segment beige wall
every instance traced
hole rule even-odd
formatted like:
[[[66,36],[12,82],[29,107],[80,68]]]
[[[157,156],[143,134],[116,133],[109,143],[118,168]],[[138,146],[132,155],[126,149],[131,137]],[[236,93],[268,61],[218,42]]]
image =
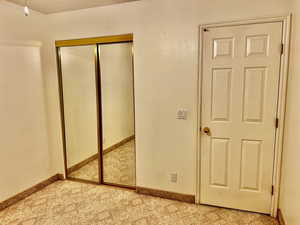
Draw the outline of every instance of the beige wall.
[[[300,208],[300,140],[299,136],[300,134],[300,87],[300,34],[300,4],[299,0],[294,0],[292,8],[293,16],[291,52],[290,69],[287,100],[286,124],[285,131],[284,148],[282,172],[282,179],[280,199],[280,208],[286,221],[287,225],[296,225],[300,224],[300,216],[299,212]]]
[[[104,149],[105,149],[114,145],[125,139],[134,135],[134,115],[133,92],[133,82],[132,59],[132,43],[123,43],[121,44],[117,44],[101,45],[100,48],[101,87],[102,89],[102,109],[103,141]]]
[[[0,99],[0,194],[0,202],[48,178],[56,173],[57,169],[52,167],[51,156],[48,146],[48,137],[46,121],[46,114],[42,70],[41,72],[40,43],[31,40],[41,40],[38,33],[43,29],[40,27],[41,17],[33,13],[29,20],[25,20],[21,8],[5,4],[0,3]],[[27,29],[34,27],[35,29]]]
[[[40,47],[27,45],[27,43],[21,44],[19,41],[18,44],[12,44],[0,43],[0,115],[0,122],[1,126],[0,133],[1,140],[0,145],[0,169],[1,173],[0,180],[0,185],[1,189],[0,196],[0,201],[8,198],[39,182],[49,176],[50,166],[46,125],[46,116],[45,111],[41,68]]]
[[[197,128],[197,101],[199,24],[204,23],[272,16],[287,14],[289,9],[289,1],[283,0],[255,0],[251,1],[231,0],[224,1],[218,0],[209,2],[202,0],[143,0],[135,2],[112,6],[50,15],[46,15],[48,26],[54,28],[49,35],[52,41],[48,46],[52,49],[45,58],[45,72],[49,112],[49,122],[52,131],[51,144],[57,169],[63,171],[61,141],[57,133],[59,125],[59,113],[57,99],[55,62],[53,40],[110,35],[134,32],[135,73],[136,133],[137,155],[137,185],[152,188],[188,194],[196,194],[196,154]],[[188,120],[176,120],[176,111],[181,108],[188,109]],[[178,183],[171,183],[168,174],[178,172]]]

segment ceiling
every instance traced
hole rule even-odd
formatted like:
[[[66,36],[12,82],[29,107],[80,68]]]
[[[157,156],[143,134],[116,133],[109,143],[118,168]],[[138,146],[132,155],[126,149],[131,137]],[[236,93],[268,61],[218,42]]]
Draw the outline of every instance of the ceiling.
[[[42,13],[47,14],[60,12],[67,11],[83,9],[88,8],[104,6],[121,3],[136,1],[139,1],[137,0],[27,0],[29,8]],[[6,1],[10,2],[23,6],[25,5],[26,0],[8,0]]]

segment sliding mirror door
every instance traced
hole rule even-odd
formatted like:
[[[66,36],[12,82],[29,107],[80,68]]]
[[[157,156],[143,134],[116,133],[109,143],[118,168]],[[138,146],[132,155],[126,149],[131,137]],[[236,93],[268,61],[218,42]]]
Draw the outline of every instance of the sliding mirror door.
[[[136,183],[135,179],[136,175],[135,154],[134,104],[133,62],[132,49],[132,42],[127,42],[123,43],[103,44],[98,45],[100,59],[101,79],[102,134],[103,142],[102,152],[103,164],[103,183],[124,186],[134,187]]]
[[[98,109],[97,66],[97,45],[87,45],[89,46],[59,47],[59,60],[61,72],[60,77],[62,100],[63,120],[65,143],[65,152],[67,177],[79,180],[83,180],[93,182],[100,183],[99,162],[99,149],[98,116]]]

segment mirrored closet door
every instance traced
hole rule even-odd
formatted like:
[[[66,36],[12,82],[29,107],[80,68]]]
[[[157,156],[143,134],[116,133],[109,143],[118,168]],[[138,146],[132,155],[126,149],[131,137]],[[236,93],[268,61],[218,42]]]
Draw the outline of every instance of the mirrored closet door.
[[[75,179],[89,181],[99,183],[100,179],[99,166],[99,157],[98,118],[98,111],[97,107],[98,103],[98,97],[96,82],[97,78],[96,69],[95,50],[97,49],[97,45],[90,45],[84,46],[61,47],[59,51],[61,72],[61,90],[63,105],[62,107],[64,119],[63,124],[64,126],[66,166],[67,177]]]
[[[65,164],[65,170],[67,179],[132,188],[136,187],[136,160],[135,137],[134,88],[133,55],[133,34],[114,36],[60,41],[56,41],[60,95],[62,127]]]
[[[102,116],[103,158],[103,182],[109,184],[115,184],[125,186],[135,186],[135,177],[136,173],[135,156],[134,101],[133,61],[132,48],[132,42],[126,43],[101,44],[98,48],[100,57],[101,79],[101,98]]]

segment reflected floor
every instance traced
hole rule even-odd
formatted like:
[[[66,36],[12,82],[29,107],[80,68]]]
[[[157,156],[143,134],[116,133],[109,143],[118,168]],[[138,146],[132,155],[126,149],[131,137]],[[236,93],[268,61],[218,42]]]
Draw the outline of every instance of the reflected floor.
[[[74,178],[76,178],[91,181],[99,183],[99,178],[98,159],[95,159],[84,166],[76,170],[69,174],[69,177]]]
[[[135,165],[135,147],[134,140],[130,141],[108,153],[104,154],[103,163],[103,170],[104,182],[109,183],[119,184],[131,186],[135,186],[136,183],[135,178],[136,171],[135,170],[136,166]],[[89,180],[97,182],[99,181],[98,174],[98,159],[92,161],[86,165],[68,175],[69,177],[78,178],[86,180]]]

